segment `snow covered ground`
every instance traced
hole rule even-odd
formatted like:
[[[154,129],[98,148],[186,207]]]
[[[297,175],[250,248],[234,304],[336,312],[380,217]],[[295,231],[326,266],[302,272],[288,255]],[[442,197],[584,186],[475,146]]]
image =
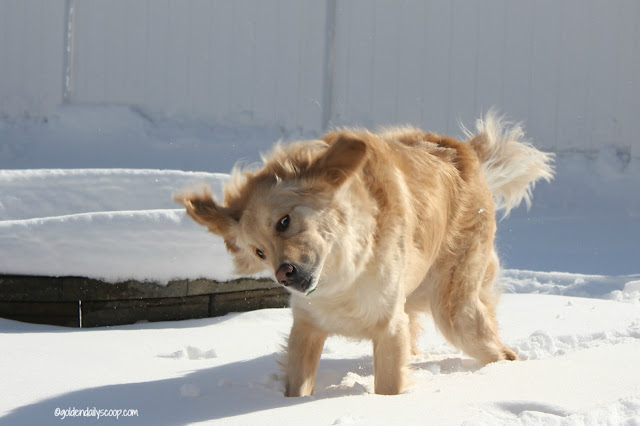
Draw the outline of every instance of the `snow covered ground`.
[[[292,322],[289,309],[264,310],[209,319],[78,330],[24,324],[0,319],[0,333],[3,345],[0,355],[1,376],[0,423],[11,425],[56,423],[56,409],[137,410],[137,417],[104,417],[97,423],[167,425],[207,423],[234,424],[302,424],[315,425],[348,424],[612,424],[637,424],[640,417],[640,292],[640,281],[630,282],[622,293],[626,302],[543,294],[505,294],[498,313],[504,339],[523,358],[523,362],[502,362],[482,367],[447,345],[427,319],[425,335],[420,344],[425,353],[412,359],[414,385],[402,396],[379,396],[371,393],[373,387],[371,344],[332,337],[326,343],[319,369],[315,396],[296,399],[285,398],[276,364],[277,352]],[[544,281],[556,279],[554,275],[543,275],[536,291],[545,292]],[[88,417],[66,417],[65,422],[88,423]],[[510,276],[511,283],[526,281],[530,287],[533,273],[522,279]],[[589,284],[591,277],[575,278]],[[568,278],[559,275],[558,283]]]
[[[532,211],[518,210],[499,224],[498,246],[506,268],[500,282],[505,291],[498,313],[504,339],[525,361],[504,362],[482,367],[447,345],[427,318],[421,346],[425,354],[412,359],[414,386],[404,395],[388,397],[373,395],[371,344],[332,337],[325,346],[314,397],[286,400],[276,365],[277,353],[292,322],[289,309],[257,311],[211,319],[80,330],[20,323],[0,319],[0,424],[52,424],[70,409],[137,410],[137,417],[102,417],[100,422],[160,425],[204,423],[249,424],[640,424],[640,247],[640,161],[612,148],[595,156],[575,153],[558,156],[556,181],[536,187]],[[65,107],[46,121],[30,119],[0,119],[0,273],[91,276],[114,282],[126,278],[147,279],[164,283],[175,278],[232,278],[229,258],[219,240],[185,217],[170,195],[187,187],[210,186],[218,193],[226,173],[237,158],[254,163],[276,138],[292,136],[273,129],[232,130],[191,123],[158,121],[125,107]],[[76,416],[64,420],[84,424],[90,419]]]

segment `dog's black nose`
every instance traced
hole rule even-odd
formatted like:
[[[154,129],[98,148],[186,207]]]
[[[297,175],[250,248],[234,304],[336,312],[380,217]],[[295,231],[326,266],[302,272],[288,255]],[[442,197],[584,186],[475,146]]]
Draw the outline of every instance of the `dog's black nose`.
[[[296,278],[297,270],[294,265],[287,263],[283,263],[276,272],[276,278],[279,283],[285,286],[288,286],[289,280]]]

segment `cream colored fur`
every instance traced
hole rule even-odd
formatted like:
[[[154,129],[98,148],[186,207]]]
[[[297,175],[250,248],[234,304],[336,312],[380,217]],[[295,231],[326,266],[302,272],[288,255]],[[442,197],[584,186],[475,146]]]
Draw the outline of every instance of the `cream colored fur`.
[[[491,108],[484,119],[477,119],[475,132],[471,132],[463,127],[464,132],[480,156],[485,177],[497,209],[504,209],[504,217],[524,200],[528,208],[531,206],[532,194],[536,180],[543,179],[549,182],[553,177],[553,170],[551,165],[553,158],[553,154],[541,152],[525,140],[524,131],[521,124],[507,122]]]
[[[494,197],[507,212],[523,200],[530,203],[530,192],[536,179],[551,179],[550,157],[523,142],[520,127],[506,128],[494,113],[489,113],[466,143],[409,127],[385,129],[376,133],[358,129],[345,129],[326,134],[323,139],[276,147],[259,171],[247,172],[236,170],[220,204],[207,193],[190,193],[177,197],[192,218],[223,237],[240,275],[267,269],[291,289],[291,304],[294,320],[283,365],[287,396],[312,395],[319,360],[326,337],[335,334],[373,341],[375,393],[396,395],[407,387],[408,366],[420,329],[417,319],[419,313],[430,312],[441,333],[453,344],[483,363],[517,359],[517,355],[499,340],[495,312],[498,295],[493,286],[500,267],[493,244],[496,227]],[[283,273],[294,268],[299,279],[289,281]]]

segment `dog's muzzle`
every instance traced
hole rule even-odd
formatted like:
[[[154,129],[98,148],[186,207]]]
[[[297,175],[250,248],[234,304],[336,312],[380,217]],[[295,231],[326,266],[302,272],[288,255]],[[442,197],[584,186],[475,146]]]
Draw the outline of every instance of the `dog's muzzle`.
[[[301,292],[307,292],[313,286],[314,282],[313,276],[305,272],[295,265],[290,263],[283,263],[277,270],[275,275],[278,282],[284,286]]]

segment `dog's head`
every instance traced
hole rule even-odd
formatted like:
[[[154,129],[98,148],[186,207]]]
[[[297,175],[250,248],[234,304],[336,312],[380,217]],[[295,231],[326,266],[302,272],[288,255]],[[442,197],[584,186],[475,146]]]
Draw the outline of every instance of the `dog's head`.
[[[209,192],[181,194],[175,200],[185,205],[187,214],[197,222],[207,227],[209,231],[222,237],[229,252],[233,255],[236,272],[240,274],[253,274],[265,269],[270,270],[278,282],[293,291],[308,293],[314,290],[323,272],[323,267],[333,244],[344,226],[344,215],[336,201],[341,191],[363,164],[366,154],[366,144],[355,137],[343,134],[336,134],[327,141],[312,141],[293,144],[285,147],[277,146],[269,157],[265,158],[265,166],[257,172],[246,172],[234,171],[231,183],[225,189],[224,201],[220,204],[214,201]]]

